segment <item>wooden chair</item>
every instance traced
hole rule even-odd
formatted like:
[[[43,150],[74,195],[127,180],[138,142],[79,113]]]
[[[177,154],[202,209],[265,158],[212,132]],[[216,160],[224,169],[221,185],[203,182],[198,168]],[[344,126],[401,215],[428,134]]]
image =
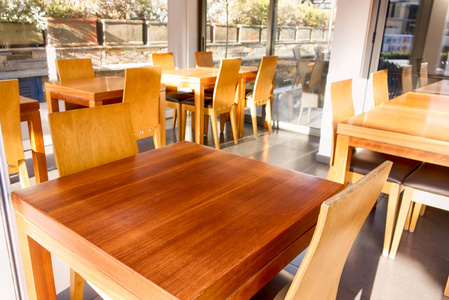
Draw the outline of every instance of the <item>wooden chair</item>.
[[[426,62],[420,64],[419,81],[420,82],[419,86],[422,87],[428,85],[428,63]]]
[[[123,103],[130,103],[130,108],[134,131],[134,135],[136,139],[140,139],[153,136],[153,139],[155,148],[159,148],[161,145],[161,130],[166,130],[160,126],[160,101],[159,97],[161,81],[161,69],[158,67],[144,67],[146,68],[125,69],[125,84],[123,98]]]
[[[410,65],[406,66],[403,66],[402,69],[401,74],[402,90],[402,94],[403,94],[412,90],[413,90],[412,77],[412,66]]]
[[[302,89],[302,97],[301,102],[298,122],[300,123],[304,108],[308,108],[308,122],[310,122],[311,116],[311,109],[314,107],[318,107],[319,103],[319,98],[322,93],[322,89],[324,86],[324,81],[322,77],[326,67],[328,66],[328,62],[319,60],[314,63],[312,71],[310,75],[310,80],[304,82]]]
[[[18,79],[6,80],[0,81],[0,120],[1,132],[5,149],[6,160],[8,167],[8,173],[11,174],[18,173],[22,189],[30,186],[28,173],[26,165],[22,141],[20,118],[20,100]]]
[[[322,204],[315,231],[305,256],[295,276],[283,271],[258,292],[252,299],[336,299],[339,282],[346,260],[353,244],[359,232],[378,197],[390,171],[392,162],[384,162],[359,181],[336,195],[328,199]]]
[[[373,83],[374,106],[377,106],[385,102],[389,101],[388,80],[388,69],[384,69],[386,70],[381,70],[373,73],[372,79]]]
[[[91,59],[89,58],[83,58],[81,59],[57,59],[56,64],[60,81],[66,81],[95,78],[95,76]],[[80,105],[64,101],[65,110],[69,110],[83,108],[85,107]]]
[[[176,87],[172,87],[166,86],[166,106],[174,109],[173,122],[173,129],[176,125],[176,120],[178,120],[178,139],[183,140],[184,138],[182,128],[182,113],[181,115],[182,107],[182,101],[186,100],[190,100],[195,97],[193,93],[179,92]],[[152,64],[156,67],[161,67],[162,71],[167,70],[175,70],[175,65],[173,55],[173,53],[152,53]]]
[[[254,137],[257,138],[257,117],[256,108],[259,106],[265,106],[265,110],[266,120],[268,127],[269,133],[273,132],[272,131],[272,125],[271,110],[272,100],[273,82],[277,64],[278,58],[277,56],[267,56],[262,58],[256,79],[254,89],[254,91],[246,95],[246,106],[249,106],[251,110],[251,114],[253,130]]]
[[[237,145],[237,127],[236,112],[237,106],[236,101],[237,93],[238,75],[241,63],[241,58],[236,59],[222,59],[220,66],[219,73],[217,77],[213,97],[205,97],[205,126],[207,126],[207,116],[211,118],[213,134],[214,136],[215,147],[219,150],[219,140],[217,122],[217,115],[228,114],[230,115],[232,130],[234,141]],[[186,111],[195,111],[194,100],[183,101],[182,111],[183,117],[183,123],[182,127],[185,132],[185,127]]]
[[[195,52],[195,57],[196,67],[214,67],[213,56],[212,52],[208,52]]]
[[[401,237],[402,237],[403,229],[406,223],[407,215],[410,210],[413,202],[414,204],[413,214],[410,226],[410,232],[414,232],[417,220],[423,205],[430,206],[449,211],[449,168],[442,166],[424,163],[410,175],[405,180],[403,184],[405,187],[392,244],[390,254],[390,258],[394,259],[397,252]]]
[[[382,192],[389,195],[387,216],[386,220],[388,225],[394,224],[394,217],[396,213],[396,208],[389,207],[397,202],[403,189],[402,184],[407,176],[420,165],[420,162],[399,157],[384,154],[364,149],[354,149],[351,156],[350,167],[345,178],[345,184],[356,182],[384,161],[388,160],[393,162],[393,166]],[[354,111],[352,93],[352,79],[331,83],[332,124],[333,128],[333,138],[330,165],[333,166],[333,158],[335,153],[338,123],[345,121],[354,115]],[[393,232],[386,230],[385,234],[383,255],[388,257]],[[386,227],[391,229],[391,226]]]
[[[55,157],[55,162],[61,177],[138,154],[137,144],[134,136],[129,103],[117,104],[50,114],[49,121]],[[75,300],[82,299],[83,293],[84,279],[72,269],[70,275],[70,299]]]

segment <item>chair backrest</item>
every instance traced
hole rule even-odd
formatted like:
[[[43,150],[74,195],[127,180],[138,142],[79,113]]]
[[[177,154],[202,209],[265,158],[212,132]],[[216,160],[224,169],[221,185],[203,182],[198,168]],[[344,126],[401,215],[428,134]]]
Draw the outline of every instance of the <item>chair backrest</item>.
[[[326,66],[328,65],[328,61],[317,60],[314,65],[310,76],[309,87],[309,91],[313,91],[317,90],[318,86],[322,78],[322,75]]]
[[[271,97],[274,77],[277,65],[278,57],[276,56],[267,56],[262,58],[256,79],[254,89],[254,101],[267,99]]]
[[[94,78],[95,76],[92,64],[91,58],[86,58],[84,59],[60,59],[56,60],[56,63],[60,81],[66,81],[82,79],[87,79]]]
[[[309,68],[309,66],[312,62],[309,60],[303,60],[301,59],[297,61],[296,66],[296,76],[300,77],[299,78],[298,80],[291,84],[295,87],[299,84],[304,88]]]
[[[380,194],[393,164],[387,160],[360,180],[346,189],[323,202],[314,234],[306,254],[288,291],[285,299],[336,299],[338,287],[342,271],[348,255],[355,239]]]
[[[294,58],[296,61],[300,60],[302,58],[301,53],[301,49],[298,45],[297,47],[295,47],[292,49]]]
[[[159,67],[163,70],[161,71],[168,70],[174,70],[175,68],[173,53],[152,53],[152,65],[155,67]]]
[[[402,68],[401,75],[402,89],[402,93],[405,93],[410,91],[413,90],[412,79],[412,66],[410,65],[406,66],[403,66]]]
[[[138,150],[136,141],[134,137],[129,104],[125,103],[121,103],[90,108],[81,109],[49,114],[49,121],[56,163],[60,176],[64,176],[138,154]]]
[[[332,143],[332,147],[330,163],[331,167],[333,165],[333,161],[336,143],[337,131],[338,123],[347,120],[354,115],[354,110],[352,92],[352,79],[345,80],[331,83],[331,93],[332,115],[332,126],[333,130]]]
[[[213,101],[213,105],[214,109],[233,105],[235,101],[236,91],[238,80],[238,76],[240,68],[241,62],[241,58],[236,58],[234,59],[223,59],[220,64],[219,73],[217,77],[214,92]]]
[[[196,67],[214,67],[213,56],[212,52],[208,51],[206,52],[195,52],[195,57]]]
[[[426,62],[420,64],[420,71],[419,75],[420,83],[420,87],[428,85],[428,63]]]
[[[135,138],[138,139],[145,138],[153,135],[155,130],[160,124],[159,112],[160,104],[159,96],[161,81],[161,67],[143,67],[145,68],[125,69],[125,82],[123,100],[124,103],[129,103]]]
[[[6,160],[9,167],[9,173],[14,173],[18,172],[19,161],[24,160],[24,153],[22,141],[20,121],[20,105],[19,86],[17,78],[12,80],[4,80],[0,81],[0,122],[5,150]]]
[[[388,71],[386,68],[385,70],[381,70],[373,73],[372,82],[373,80],[373,90],[374,102],[374,106],[377,106],[385,102],[389,101],[388,80]]]

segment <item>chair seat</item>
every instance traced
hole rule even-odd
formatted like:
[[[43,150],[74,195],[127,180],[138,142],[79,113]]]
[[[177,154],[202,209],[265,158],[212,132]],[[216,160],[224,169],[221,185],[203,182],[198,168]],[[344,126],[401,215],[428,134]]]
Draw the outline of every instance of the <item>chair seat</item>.
[[[351,162],[350,171],[358,173],[365,175],[384,162],[384,161],[389,160],[393,162],[392,168],[387,181],[395,183],[402,184],[407,176],[413,172],[421,163],[421,162],[385,154],[373,151],[358,148],[353,151]]]
[[[416,170],[405,179],[404,185],[427,192],[448,197],[449,197],[449,168],[442,166],[432,164],[424,163]]]
[[[291,284],[294,278],[294,276],[288,272],[283,270],[279,273],[250,299],[252,300],[279,300],[284,299]]]
[[[174,102],[179,103],[183,101],[184,100],[191,99],[193,98],[194,100],[194,94],[192,93],[185,92],[171,91],[167,91],[166,94],[166,101]]]
[[[213,97],[205,95],[204,100],[204,107],[211,108],[213,107]],[[195,103],[194,99],[192,99],[182,100],[182,104],[194,106],[195,104]]]

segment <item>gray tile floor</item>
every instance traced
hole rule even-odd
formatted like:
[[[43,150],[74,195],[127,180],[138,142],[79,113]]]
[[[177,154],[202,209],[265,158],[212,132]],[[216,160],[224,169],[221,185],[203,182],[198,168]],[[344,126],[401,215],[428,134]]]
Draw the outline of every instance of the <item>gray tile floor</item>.
[[[337,299],[405,299],[409,300],[420,299],[449,299],[443,296],[443,291],[449,272],[449,212],[428,208],[424,216],[419,219],[415,233],[404,232],[396,259],[392,260],[381,256],[387,199],[386,195],[381,195],[376,209],[370,214],[355,243],[347,260],[341,279]],[[251,125],[245,123],[244,138],[240,139],[238,145],[233,144],[230,128],[226,128],[225,133],[220,135],[221,150],[255,159],[279,166],[325,178],[327,174],[328,166],[315,161],[315,157],[318,150],[319,138],[275,129],[271,135],[260,126],[257,140],[253,137]],[[304,253],[301,253],[286,269],[292,273],[296,272]],[[152,150],[152,142],[150,138],[138,142],[140,151]],[[167,144],[177,142],[175,131],[167,128]],[[50,173],[56,173],[50,147],[47,157]],[[88,287],[85,292],[85,299],[92,299],[98,296]],[[68,289],[59,292],[58,300],[69,299]],[[206,145],[213,147],[213,139],[210,131],[206,141]],[[188,131],[186,135],[186,140],[192,140],[192,132]],[[32,176],[31,160],[27,160],[30,164],[30,176]],[[169,119],[166,126],[172,126]]]

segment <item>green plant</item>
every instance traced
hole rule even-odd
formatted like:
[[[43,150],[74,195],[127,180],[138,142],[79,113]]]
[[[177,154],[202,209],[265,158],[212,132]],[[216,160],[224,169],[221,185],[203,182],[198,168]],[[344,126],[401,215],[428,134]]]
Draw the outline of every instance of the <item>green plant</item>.
[[[35,24],[36,28],[43,30],[48,26],[46,17],[45,4],[44,0],[0,0],[0,21]]]
[[[381,57],[388,59],[409,59],[410,57],[410,52],[408,51],[391,51],[387,52],[381,52]]]

